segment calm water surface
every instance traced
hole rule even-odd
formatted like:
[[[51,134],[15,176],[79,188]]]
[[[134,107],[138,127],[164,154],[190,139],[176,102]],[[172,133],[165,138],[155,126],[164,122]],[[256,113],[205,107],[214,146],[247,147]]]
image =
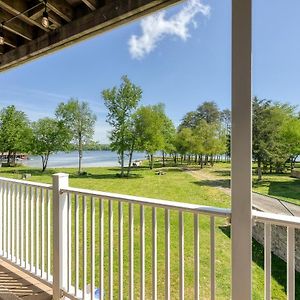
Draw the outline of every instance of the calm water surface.
[[[118,156],[115,152],[107,151],[83,151],[82,167],[108,167],[119,166],[118,160]],[[69,152],[67,153],[63,152],[59,152],[49,156],[48,166],[49,168],[70,167],[78,167],[78,152],[74,151],[75,152]],[[22,163],[27,166],[32,167],[42,167],[41,156],[30,156],[28,160],[23,160]],[[139,152],[133,154],[133,160],[140,160],[145,159],[145,153],[137,153]],[[126,164],[128,164],[128,159],[126,156]]]

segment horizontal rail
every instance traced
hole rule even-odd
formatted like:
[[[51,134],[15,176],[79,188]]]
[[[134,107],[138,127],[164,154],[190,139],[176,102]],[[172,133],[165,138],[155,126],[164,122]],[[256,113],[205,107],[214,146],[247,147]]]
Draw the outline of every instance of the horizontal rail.
[[[147,198],[120,194],[83,189],[69,187],[69,188],[60,189],[62,193],[74,193],[92,197],[96,197],[123,202],[132,203],[136,204],[175,210],[188,212],[205,214],[214,216],[225,217],[231,217],[231,211],[230,209],[199,205],[187,203],[170,201],[166,200],[160,200],[151,198]]]
[[[9,178],[0,177],[0,182],[8,182],[14,184],[19,184],[29,186],[35,187],[48,189],[52,189],[52,185],[50,184],[40,183],[17,179]]]
[[[274,225],[278,225],[288,227],[300,228],[300,217],[276,214],[272,213],[268,213],[255,210],[252,210],[253,220],[256,221],[265,223],[269,223]]]

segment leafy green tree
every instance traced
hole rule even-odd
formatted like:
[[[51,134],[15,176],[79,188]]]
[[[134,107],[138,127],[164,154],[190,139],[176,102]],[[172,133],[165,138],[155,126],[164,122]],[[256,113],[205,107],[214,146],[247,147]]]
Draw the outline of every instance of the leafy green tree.
[[[125,154],[127,151],[131,153],[131,158],[136,143],[135,132],[135,128],[132,123],[132,118],[135,111],[142,96],[142,89],[130,81],[127,76],[123,76],[121,84],[119,87],[114,87],[110,89],[106,89],[102,91],[102,98],[104,99],[104,103],[108,110],[107,121],[111,126],[112,130],[110,134],[111,148],[118,153],[121,167],[121,176],[124,177],[124,172]]]
[[[271,173],[274,165],[277,172],[283,171],[285,163],[290,157],[289,151],[286,146],[286,142],[283,137],[283,129],[286,125],[294,116],[294,112],[295,108],[287,104],[277,103],[265,99],[261,100],[255,97],[253,100],[253,158],[257,161],[258,169],[258,179],[261,180],[263,171],[269,166]]]
[[[195,137],[194,133],[192,129],[188,127],[183,127],[182,129],[177,132],[175,140],[175,146],[176,150],[180,155],[182,159],[184,155],[193,153],[197,153],[195,149],[197,143],[197,147],[199,141],[195,139]]]
[[[12,159],[15,159],[15,154],[18,152],[26,152],[29,150],[32,134],[28,118],[24,112],[18,111],[14,105],[11,105],[1,110],[0,115],[0,143],[2,152],[8,152],[8,164],[12,163]]]
[[[94,129],[96,120],[96,116],[91,110],[87,102],[81,102],[77,99],[71,99],[66,103],[60,103],[57,108],[55,113],[58,120],[63,122],[70,132],[72,136],[73,141],[77,144],[78,155],[79,159],[78,173],[81,174],[82,172],[83,145],[89,142],[92,138],[94,133]]]
[[[48,118],[40,119],[32,124],[33,135],[32,152],[34,154],[41,156],[42,162],[42,169],[43,173],[46,170],[49,158],[50,155],[58,151],[67,150],[72,137],[69,130],[65,126],[62,121],[58,121],[54,119]]]
[[[163,103],[155,105],[141,106],[137,111],[135,115],[135,120],[137,133],[139,140],[140,150],[146,151],[149,156],[149,165],[150,169],[153,169],[154,163],[154,154],[158,151],[163,149],[164,145],[164,137],[162,129],[165,124],[166,117],[165,116]]]
[[[206,101],[197,108],[196,113],[197,122],[200,120],[204,120],[208,123],[217,123],[220,121],[221,113],[219,110],[219,109],[215,102],[211,101],[211,102]]]
[[[290,156],[289,160],[290,158],[291,170],[293,170],[294,169],[297,157],[300,155],[300,119],[299,119],[295,117],[290,117],[285,123],[282,127],[281,132],[282,142],[284,143],[286,150],[285,152],[289,154]]]
[[[162,149],[163,166],[165,166],[165,158],[166,154],[170,154],[174,152],[175,151],[175,147],[174,143],[175,143],[176,130],[174,125],[171,119],[164,113],[163,112],[162,116],[164,123],[162,130],[163,139],[164,141]]]

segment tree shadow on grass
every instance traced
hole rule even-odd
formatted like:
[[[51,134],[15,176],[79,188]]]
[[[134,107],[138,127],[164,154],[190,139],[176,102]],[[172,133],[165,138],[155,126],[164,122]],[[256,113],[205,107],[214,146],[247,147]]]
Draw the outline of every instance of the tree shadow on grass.
[[[230,177],[231,175],[231,171],[230,169],[228,170],[212,170],[212,173],[217,174],[215,175],[220,176],[225,177],[223,176]]]
[[[32,168],[28,169],[21,168],[23,169],[12,169],[0,170],[0,174],[13,174],[22,176],[24,174],[30,174],[33,176],[50,175],[52,175],[56,173],[58,171],[55,169],[46,169],[43,173],[42,170],[37,168],[36,169]]]
[[[296,179],[292,181],[282,181],[270,182],[269,186],[268,195],[276,197],[283,197],[298,200],[300,204],[300,179]],[[255,183],[254,186],[259,184]]]
[[[59,172],[63,171],[63,168],[52,169],[51,168],[47,169],[43,172],[39,169],[18,169],[4,170],[0,170],[0,174],[7,174],[18,175],[19,179],[22,179],[24,173],[25,174],[31,174],[32,177],[41,176],[51,176],[56,173]],[[75,172],[68,172],[69,176],[69,178],[76,179],[84,179],[82,180],[89,179],[120,179],[119,172],[118,174],[119,170],[120,169],[116,168],[115,169],[111,169],[111,171],[115,171],[117,173],[108,173],[98,174],[87,172],[82,174],[78,174],[75,170]],[[142,174],[137,174],[132,172],[129,177],[122,177],[125,179],[130,179],[143,178]]]
[[[287,266],[286,262],[274,254],[272,252],[272,276],[280,285],[284,287],[285,292],[287,292]],[[264,268],[264,247],[254,239],[252,237],[252,261],[258,265],[263,271]],[[219,226],[219,228],[226,236],[230,238],[231,234],[231,228],[230,224],[225,226]],[[300,284],[295,284],[296,295],[296,299],[300,299]],[[300,282],[300,273],[295,271],[296,275],[296,283]]]
[[[216,180],[204,180],[194,181],[193,183],[199,186],[217,187],[228,188],[230,188],[230,180],[228,179],[220,179]]]
[[[121,179],[128,180],[132,179],[143,178],[142,174],[138,174],[132,173],[128,176],[121,177],[120,174],[121,173],[115,173],[97,174],[88,173],[84,175],[75,174],[74,172],[74,174],[70,174],[69,177],[73,179],[84,179],[82,180],[89,179]]]

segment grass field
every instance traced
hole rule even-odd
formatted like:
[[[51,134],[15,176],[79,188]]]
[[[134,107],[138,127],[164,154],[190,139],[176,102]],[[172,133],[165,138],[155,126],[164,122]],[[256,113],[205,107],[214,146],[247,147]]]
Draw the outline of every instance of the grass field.
[[[253,170],[253,191],[274,197],[288,202],[300,205],[300,179],[290,177],[290,173],[280,174],[263,174],[262,180],[258,182],[257,176]],[[206,183],[206,184],[211,186],[215,186],[230,187],[230,165],[226,163],[219,163],[214,166],[214,168],[206,168],[202,170],[203,173],[212,177]],[[203,180],[201,184],[205,184]]]
[[[76,187],[141,196],[221,207],[230,207],[230,197],[212,185],[201,182],[177,168],[167,168],[165,176],[157,176],[154,171],[143,168],[133,171],[133,177],[129,179],[116,178],[117,168],[92,168],[86,169],[88,174],[80,177],[76,175],[76,169],[62,169],[48,170],[43,174],[37,169],[16,168],[12,169],[0,168],[0,176],[20,178],[22,173],[32,173],[30,180],[40,182],[51,183],[51,174],[58,172],[70,173],[70,185]],[[224,218],[216,221],[216,262],[217,284],[217,299],[230,299],[230,282],[231,278],[230,269],[230,228]],[[200,299],[209,299],[209,272],[210,268],[209,259],[209,217],[200,217]],[[193,215],[185,214],[185,290],[187,299],[193,299]],[[177,299],[178,280],[178,217],[177,213],[171,213],[171,299]],[[253,299],[263,299],[264,276],[263,271],[263,247],[254,241],[253,248]],[[286,264],[273,255],[272,260],[273,265],[272,273],[273,277],[272,281],[273,299],[286,299]],[[158,214],[158,276],[159,300],[164,296],[164,215],[162,209]],[[151,209],[145,209],[146,229],[146,299],[150,298],[151,294]],[[139,296],[139,211],[136,207],[135,212],[135,298]],[[128,228],[124,223],[124,294],[128,293],[128,255]],[[115,229],[114,252],[115,258],[114,266],[115,282],[118,283],[118,267],[117,262],[118,246],[117,241],[118,233],[116,225]],[[108,239],[106,226],[105,249],[105,260],[106,264],[105,271],[107,276],[108,249],[107,245]],[[117,225],[117,204],[114,208],[115,224]],[[221,176],[227,177],[226,173],[219,173],[220,180],[229,180]],[[297,284],[297,295],[296,299],[300,299],[300,286]],[[124,205],[124,220],[127,220],[127,207]],[[105,284],[105,290],[107,290],[108,283],[106,275]],[[99,215],[99,211],[96,206],[96,221]],[[98,271],[96,267],[96,280],[98,281]],[[99,257],[96,256],[96,266],[98,265]],[[105,224],[107,225],[107,204]],[[117,292],[117,284],[115,284],[115,292]],[[96,254],[100,250],[96,247]],[[297,282],[300,278],[297,273]],[[90,245],[88,241],[88,250]]]

